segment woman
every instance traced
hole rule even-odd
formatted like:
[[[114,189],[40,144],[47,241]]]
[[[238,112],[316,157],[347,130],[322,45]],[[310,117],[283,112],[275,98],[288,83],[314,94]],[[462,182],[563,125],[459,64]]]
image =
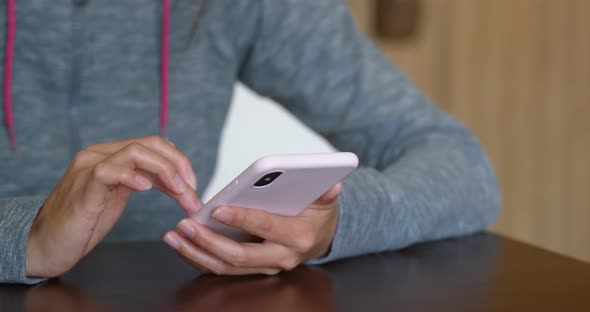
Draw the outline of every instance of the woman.
[[[8,134],[0,137],[0,282],[33,283],[65,273],[105,237],[109,240],[149,240],[162,239],[198,270],[220,274],[275,274],[304,262],[321,263],[351,256],[399,248],[418,242],[466,234],[482,229],[494,220],[499,210],[499,195],[493,172],[478,142],[464,127],[439,110],[394,68],[370,41],[358,32],[344,2],[337,0],[261,0],[257,1],[193,0],[133,1],[19,2],[15,11],[14,0],[7,0],[6,19],[3,116]],[[203,205],[192,190],[209,182],[213,172],[220,135],[236,79],[262,95],[272,97],[339,149],[357,153],[362,167],[296,218],[284,218],[249,209],[222,206],[212,214],[219,220],[263,237],[263,244],[241,244],[216,235],[187,218]],[[156,135],[168,138],[173,145]]]

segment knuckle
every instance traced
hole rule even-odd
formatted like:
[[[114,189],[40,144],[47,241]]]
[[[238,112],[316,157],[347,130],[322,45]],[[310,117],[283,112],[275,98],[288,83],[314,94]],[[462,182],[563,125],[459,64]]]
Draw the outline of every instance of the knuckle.
[[[180,154],[180,160],[181,164],[187,168],[191,168],[192,166],[192,165],[189,159],[185,154],[181,153]]]
[[[139,155],[142,151],[143,150],[143,146],[140,143],[136,142],[132,142],[125,147],[125,151],[131,155],[131,156],[135,156]]]
[[[250,229],[258,233],[263,234],[272,232],[273,228],[273,224],[268,216],[258,211],[250,209],[240,209],[235,213],[236,220],[236,224],[245,228]]]
[[[244,209],[237,213],[238,217],[238,221],[240,225],[242,225],[259,233],[268,233],[272,231],[273,227],[270,217],[258,211],[249,209],[247,210]]]
[[[147,143],[156,147],[163,146],[166,142],[161,137],[156,135],[152,135],[147,137],[146,139]]]
[[[162,173],[168,174],[170,177],[174,178],[176,174],[176,169],[174,165],[168,161],[166,160],[167,161],[160,162],[159,165],[159,172]]]
[[[232,225],[239,226],[244,226],[249,222],[249,218],[247,213],[245,213],[243,209],[238,209],[234,211],[234,215],[231,221]]]
[[[101,163],[96,164],[93,170],[93,176],[99,179],[104,178],[107,174],[108,170],[108,166],[104,163],[101,162]]]
[[[89,150],[97,150],[99,146],[99,144],[95,144],[97,143],[89,145],[88,145],[86,149]]]
[[[232,253],[230,254],[229,259],[228,259],[231,264],[237,267],[241,267],[246,265],[248,262],[248,257],[246,253],[245,253],[243,249],[237,249]]]
[[[278,269],[270,268],[272,269],[265,269],[262,273],[262,274],[270,276],[272,276],[276,275],[282,271]]]
[[[209,269],[213,275],[224,275],[229,273],[227,266],[222,264],[218,264],[220,265],[212,265]]]
[[[176,167],[172,162],[167,159],[166,160],[166,161],[162,163],[166,171],[171,172],[171,173],[176,172]]]
[[[185,243],[181,243],[177,250],[177,252],[187,259],[193,262],[193,258],[190,251]]]
[[[187,239],[188,239],[194,243],[201,246],[209,246],[209,245],[206,239],[202,239],[200,236],[195,233],[191,235],[190,236],[185,234]],[[177,227],[177,231],[182,231],[178,225]]]
[[[160,138],[159,136],[155,135],[151,135],[146,137],[145,136],[145,140],[148,142],[152,143],[156,143]]]
[[[294,257],[289,257],[285,259],[280,263],[280,268],[285,271],[290,271],[297,267],[299,264],[299,260]]]
[[[203,274],[207,274],[211,273],[211,270],[207,268],[203,267],[199,265],[200,266],[195,265],[195,266],[199,272]]]
[[[260,213],[256,219],[258,221],[255,221],[255,225],[258,230],[263,233],[271,233],[273,230],[273,223],[271,219],[268,215],[261,213]]]
[[[119,172],[120,179],[123,181],[130,181],[134,179],[135,178],[134,174],[127,170],[123,170],[125,171]]]
[[[187,248],[186,250],[185,244],[180,244],[180,245],[176,251],[184,260],[190,263],[194,262],[193,261],[192,258],[189,254]]]
[[[307,252],[312,249],[315,245],[317,240],[316,236],[313,231],[309,230],[305,231],[303,231],[296,240],[296,245],[299,250],[303,252]]]
[[[86,147],[84,151],[94,153],[98,153],[100,154],[105,153],[104,149],[110,145],[109,143],[94,143],[96,144],[92,144]]]
[[[84,161],[88,158],[89,154],[86,150],[81,150],[83,151],[79,151],[75,156],[72,161],[74,164],[78,164]]]

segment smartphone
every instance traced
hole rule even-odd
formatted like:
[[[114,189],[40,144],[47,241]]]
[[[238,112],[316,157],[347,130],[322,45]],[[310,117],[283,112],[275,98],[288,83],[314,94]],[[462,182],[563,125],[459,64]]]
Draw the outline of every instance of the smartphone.
[[[222,224],[210,216],[215,208],[223,205],[259,209],[274,214],[284,216],[295,216],[355,170],[358,165],[358,157],[353,153],[343,152],[335,153],[301,154],[271,155],[258,159],[211,199],[192,218],[217,233],[240,242],[256,241],[257,238],[240,229],[235,228]]]

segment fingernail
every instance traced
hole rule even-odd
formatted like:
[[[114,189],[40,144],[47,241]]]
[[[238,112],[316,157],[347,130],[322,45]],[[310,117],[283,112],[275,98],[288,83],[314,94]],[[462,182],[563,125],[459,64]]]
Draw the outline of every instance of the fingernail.
[[[167,142],[174,147],[176,147],[176,145],[171,141],[167,139],[166,140]]]
[[[192,170],[189,170],[187,176],[188,174],[189,180],[188,178],[188,183],[191,187],[192,189],[196,191],[197,187],[197,181],[196,176]]]
[[[186,184],[186,183],[182,177],[178,174],[176,174],[175,178],[175,182],[177,185],[178,189],[180,192],[181,193],[185,193],[187,189]]]
[[[138,187],[144,190],[148,190],[152,188],[152,183],[146,178],[140,175],[136,175],[135,178],[136,183]]]
[[[188,237],[193,237],[195,232],[195,228],[193,226],[189,221],[185,219],[180,222],[178,226],[180,231]]]
[[[215,219],[222,223],[228,224],[232,221],[233,217],[233,213],[230,209],[223,207],[215,210],[212,215]]]
[[[180,246],[180,241],[174,237],[173,238],[172,234],[166,234],[164,238],[164,242],[174,249],[178,249]]]

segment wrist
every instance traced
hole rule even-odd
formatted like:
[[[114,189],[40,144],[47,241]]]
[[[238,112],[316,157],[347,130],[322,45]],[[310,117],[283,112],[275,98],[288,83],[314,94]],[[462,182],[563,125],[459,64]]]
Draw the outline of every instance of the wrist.
[[[27,277],[45,277],[42,269],[39,263],[40,259],[44,259],[42,254],[42,250],[39,248],[38,237],[40,219],[39,214],[33,223],[29,232],[26,249],[25,270]]]
[[[26,276],[29,277],[37,277],[42,276],[37,268],[37,267],[35,259],[39,259],[36,255],[36,249],[34,246],[35,244],[31,234],[29,234],[29,237],[27,242],[26,253],[25,268]]]
[[[326,232],[327,234],[321,249],[317,256],[312,258],[315,259],[322,258],[326,256],[330,253],[332,247],[332,243],[335,237],[339,216],[339,208],[336,203],[336,207],[330,212],[333,213],[331,220],[326,226],[327,230]]]

